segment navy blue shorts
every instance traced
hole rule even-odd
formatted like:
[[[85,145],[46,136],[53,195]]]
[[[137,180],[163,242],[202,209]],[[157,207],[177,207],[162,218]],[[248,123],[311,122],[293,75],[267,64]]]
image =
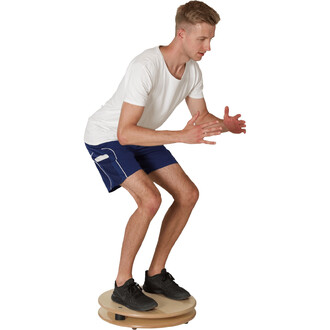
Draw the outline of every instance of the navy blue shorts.
[[[177,162],[170,152],[163,145],[157,146],[147,146],[121,145],[117,140],[96,145],[91,145],[85,144],[101,175],[104,182],[109,192],[111,192],[119,188],[125,179],[137,171],[143,169],[148,174],[153,171]]]

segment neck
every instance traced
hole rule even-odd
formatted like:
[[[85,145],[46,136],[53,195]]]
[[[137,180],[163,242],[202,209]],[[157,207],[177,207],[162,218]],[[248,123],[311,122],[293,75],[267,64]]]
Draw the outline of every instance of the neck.
[[[185,66],[185,65],[190,59],[184,52],[180,46],[175,38],[168,46],[160,46],[160,49],[162,53],[165,60],[167,66],[172,75],[176,76],[180,76],[184,72]]]

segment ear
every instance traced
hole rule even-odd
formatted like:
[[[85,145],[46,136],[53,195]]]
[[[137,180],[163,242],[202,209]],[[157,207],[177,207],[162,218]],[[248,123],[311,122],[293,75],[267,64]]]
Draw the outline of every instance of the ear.
[[[177,30],[177,34],[176,34],[179,39],[183,39],[185,35],[186,31],[182,28],[181,28]]]

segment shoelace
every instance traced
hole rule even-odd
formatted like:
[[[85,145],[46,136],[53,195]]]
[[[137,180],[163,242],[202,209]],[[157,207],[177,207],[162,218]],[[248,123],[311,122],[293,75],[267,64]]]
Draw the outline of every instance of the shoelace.
[[[138,283],[134,282],[130,284],[127,288],[130,293],[132,293],[132,295],[140,294],[142,291],[142,289]]]
[[[171,281],[177,286],[179,285],[173,281],[176,279],[168,272],[164,272],[162,275],[162,281],[165,281],[169,279]]]

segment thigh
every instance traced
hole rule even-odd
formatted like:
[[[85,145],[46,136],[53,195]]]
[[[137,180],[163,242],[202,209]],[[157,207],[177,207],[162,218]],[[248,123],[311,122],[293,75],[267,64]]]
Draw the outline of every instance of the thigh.
[[[140,165],[143,170],[148,174],[159,169],[167,166],[177,162],[169,150],[167,150],[165,146],[162,145],[158,146],[129,146],[130,150],[135,153],[135,158]]]
[[[121,183],[121,186],[125,188],[133,197],[137,203],[139,205],[143,198],[148,198],[148,196],[153,195],[159,195],[159,191],[155,185],[145,172],[142,169],[137,171],[128,177],[125,181]]]
[[[197,188],[178,163],[176,163],[165,167],[161,168],[150,173],[149,176],[151,180],[159,185],[171,194],[175,198],[180,197],[182,194],[191,192],[193,190],[197,191]]]
[[[86,146],[96,166],[99,171],[106,186],[109,192],[112,192],[119,188],[126,179],[137,171],[141,170],[141,166],[136,160],[133,152],[131,151],[125,146],[120,145],[118,141],[112,141],[93,146],[86,144]]]

